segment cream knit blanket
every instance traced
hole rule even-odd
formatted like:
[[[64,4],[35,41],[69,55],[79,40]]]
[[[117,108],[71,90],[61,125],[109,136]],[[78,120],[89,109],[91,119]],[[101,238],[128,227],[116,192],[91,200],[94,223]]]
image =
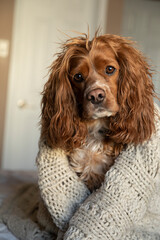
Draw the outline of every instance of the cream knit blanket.
[[[139,240],[160,239],[160,123],[159,118],[156,114],[155,118],[156,126],[156,132],[149,141],[137,146],[129,145],[126,150],[120,154],[115,163],[107,173],[102,187],[95,192],[91,194],[83,182],[80,181],[75,172],[71,169],[64,151],[60,149],[51,149],[43,144],[41,144],[37,159],[37,163],[39,175],[39,185],[42,197],[51,215],[53,220],[58,227],[65,232],[63,240]],[[158,106],[156,112],[159,112]]]

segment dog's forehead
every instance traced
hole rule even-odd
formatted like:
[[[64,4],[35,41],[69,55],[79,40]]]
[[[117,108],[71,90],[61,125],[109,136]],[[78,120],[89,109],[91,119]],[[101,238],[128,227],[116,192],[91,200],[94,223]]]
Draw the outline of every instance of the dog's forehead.
[[[101,42],[95,42],[97,43],[93,44],[92,48],[90,49],[89,56],[92,60],[97,59],[97,57],[100,58],[116,59],[116,58],[115,54],[113,50],[108,44]]]
[[[113,50],[109,45],[109,44],[99,41],[95,41],[91,46],[92,47],[88,50],[90,51],[79,51],[79,54],[76,53],[72,58],[71,64],[73,69],[78,71],[77,68],[87,68],[87,69],[96,65],[97,67],[97,64],[106,65],[107,63],[112,65],[118,68],[118,64],[116,56]]]

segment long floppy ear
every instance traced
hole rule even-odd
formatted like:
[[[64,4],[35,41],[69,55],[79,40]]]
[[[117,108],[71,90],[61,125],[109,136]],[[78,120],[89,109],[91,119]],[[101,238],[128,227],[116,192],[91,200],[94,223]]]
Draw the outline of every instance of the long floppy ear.
[[[113,134],[112,138],[117,142],[121,142],[125,144],[132,143],[138,144],[150,138],[155,129],[154,120],[154,102],[153,104],[154,89],[152,81],[152,76],[150,68],[145,59],[138,50],[132,47],[131,42],[124,39],[119,45],[117,49],[117,57],[120,67],[120,74],[118,82],[118,95],[117,97],[120,108],[119,113],[115,117],[111,118],[111,130]]]
[[[69,67],[69,60],[67,52],[59,54],[57,59],[53,63],[50,70],[50,75],[49,79],[45,85],[42,94],[43,95],[42,100],[42,105],[41,128],[42,126],[41,133],[41,139],[46,141],[49,146],[54,147],[61,147],[68,150],[78,146],[81,144],[85,134],[85,129],[78,116],[76,102],[75,98],[69,79],[68,75]]]

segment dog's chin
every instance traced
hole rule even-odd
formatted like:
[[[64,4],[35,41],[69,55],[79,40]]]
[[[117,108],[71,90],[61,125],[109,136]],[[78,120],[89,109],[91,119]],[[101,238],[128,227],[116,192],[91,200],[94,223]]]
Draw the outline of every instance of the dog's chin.
[[[92,118],[93,119],[97,119],[101,118],[108,117],[115,115],[112,111],[106,110],[102,110],[104,111],[98,111],[93,113]]]
[[[93,120],[97,119],[110,117],[115,115],[117,113],[108,109],[100,108],[98,110],[94,111],[93,112],[86,115],[85,113],[85,117],[84,115],[85,119],[93,119]]]

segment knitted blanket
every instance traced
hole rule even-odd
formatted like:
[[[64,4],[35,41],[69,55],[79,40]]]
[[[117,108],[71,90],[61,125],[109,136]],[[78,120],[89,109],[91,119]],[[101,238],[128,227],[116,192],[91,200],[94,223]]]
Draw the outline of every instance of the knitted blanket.
[[[135,240],[160,239],[160,160],[160,131],[159,110],[156,105],[155,123],[157,132],[152,135],[151,139],[138,146],[130,145],[120,154],[115,163],[107,173],[102,187],[95,192],[91,194],[83,182],[80,181],[76,174],[71,168],[65,153],[62,149],[51,149],[43,144],[40,145],[40,150],[37,159],[37,163],[39,174],[39,185],[44,202],[48,209],[54,222],[62,231],[66,231],[63,240],[103,240],[107,239],[122,240]]]
[[[0,218],[17,237],[18,239],[29,240],[51,239],[60,240],[112,240],[160,240],[160,143],[160,121],[158,115],[160,112],[157,106],[156,108],[157,115],[155,116],[156,130],[151,139],[138,146],[129,145],[126,150],[120,154],[115,163],[107,173],[103,185],[96,192],[90,193],[88,189],[83,182],[81,182],[76,174],[69,165],[67,157],[65,153],[62,149],[51,149],[41,142],[37,159],[37,163],[39,179],[39,186],[43,202],[41,201],[37,185],[32,184],[25,185],[6,202],[0,210]]]

